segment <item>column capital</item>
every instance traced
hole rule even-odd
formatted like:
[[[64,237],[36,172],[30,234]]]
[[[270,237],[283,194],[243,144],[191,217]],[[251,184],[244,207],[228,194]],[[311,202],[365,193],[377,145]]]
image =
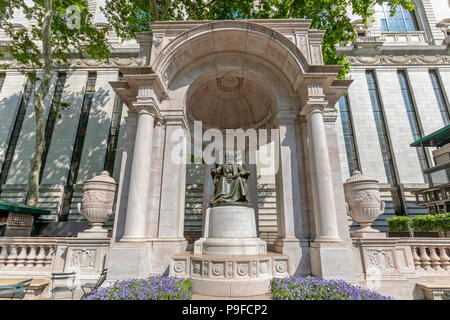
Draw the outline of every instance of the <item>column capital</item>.
[[[135,125],[137,124],[138,114],[135,112],[131,112],[130,110],[125,118],[124,116],[125,123],[131,125]]]
[[[188,129],[188,124],[185,112],[182,110],[162,110],[161,113],[162,116],[166,125],[178,125],[182,127],[184,128],[182,129]]]
[[[307,84],[304,88],[302,96],[304,97],[305,102],[300,112],[300,115],[305,115],[307,116],[313,112],[317,112],[318,111],[323,112],[323,109],[327,107],[328,102],[325,98],[325,96],[322,84],[318,83],[310,83],[312,84]]]
[[[290,124],[294,125],[297,120],[298,116],[292,112],[281,112],[279,113],[278,114],[278,119],[280,124]]]
[[[147,114],[151,115],[155,118],[163,118],[159,109],[157,105],[150,100],[150,101],[141,102],[137,102],[133,103],[133,107],[139,116],[142,115]]]

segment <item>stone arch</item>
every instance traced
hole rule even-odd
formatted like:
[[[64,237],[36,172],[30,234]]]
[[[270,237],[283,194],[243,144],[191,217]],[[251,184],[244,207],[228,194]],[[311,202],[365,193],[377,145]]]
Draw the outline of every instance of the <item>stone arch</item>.
[[[265,26],[247,21],[216,21],[193,28],[179,35],[163,48],[156,56],[152,65],[153,70],[161,76],[170,87],[174,78],[192,63],[197,64],[209,61],[219,56],[227,55],[242,56],[247,60],[257,60],[264,65],[271,65],[273,72],[278,72],[282,78],[286,79],[292,88],[297,87],[299,75],[303,75],[308,67],[307,59],[295,44],[278,32]]]

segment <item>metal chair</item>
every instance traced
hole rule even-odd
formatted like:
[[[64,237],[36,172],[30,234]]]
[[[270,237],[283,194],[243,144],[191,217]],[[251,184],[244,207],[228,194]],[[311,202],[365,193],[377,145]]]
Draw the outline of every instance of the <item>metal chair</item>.
[[[104,268],[106,269],[103,269],[99,278],[96,283],[87,283],[82,285],[81,287],[83,291],[83,296],[82,294],[81,300],[82,300],[91,294],[92,292],[100,287],[106,279],[107,275],[107,271],[108,269]]]
[[[54,300],[56,293],[70,291],[72,294],[72,299],[77,286],[74,284],[76,275],[75,271],[70,273],[52,273],[51,277],[52,285],[51,294],[52,292],[52,298],[50,299]],[[66,280],[69,284],[65,285],[61,285],[55,286],[55,280]]]
[[[21,301],[24,297],[26,292],[26,290],[31,283],[32,279],[28,279],[14,284],[0,286],[0,295],[11,295],[11,299],[12,301],[16,294],[18,294],[18,297]]]

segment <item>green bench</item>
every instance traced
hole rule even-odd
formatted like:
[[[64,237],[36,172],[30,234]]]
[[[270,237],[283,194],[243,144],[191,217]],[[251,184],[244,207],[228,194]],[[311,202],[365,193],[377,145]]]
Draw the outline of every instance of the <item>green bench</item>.
[[[17,295],[18,299],[23,299],[25,295],[26,291],[32,280],[33,279],[29,279],[13,284],[0,286],[0,298],[3,296],[10,296],[11,300]]]

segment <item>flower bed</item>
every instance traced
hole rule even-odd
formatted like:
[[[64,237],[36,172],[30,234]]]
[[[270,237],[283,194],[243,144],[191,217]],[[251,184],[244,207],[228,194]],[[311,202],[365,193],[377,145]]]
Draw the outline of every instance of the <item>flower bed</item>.
[[[342,280],[325,280],[310,276],[303,277],[299,276],[291,276],[281,279],[272,279],[272,294],[276,300],[393,300],[393,297],[384,296],[374,291],[357,286],[352,285]]]
[[[192,297],[190,280],[179,279],[175,277],[159,276],[154,276],[146,279],[136,279],[117,281],[111,286],[97,289],[84,300],[188,300]]]

